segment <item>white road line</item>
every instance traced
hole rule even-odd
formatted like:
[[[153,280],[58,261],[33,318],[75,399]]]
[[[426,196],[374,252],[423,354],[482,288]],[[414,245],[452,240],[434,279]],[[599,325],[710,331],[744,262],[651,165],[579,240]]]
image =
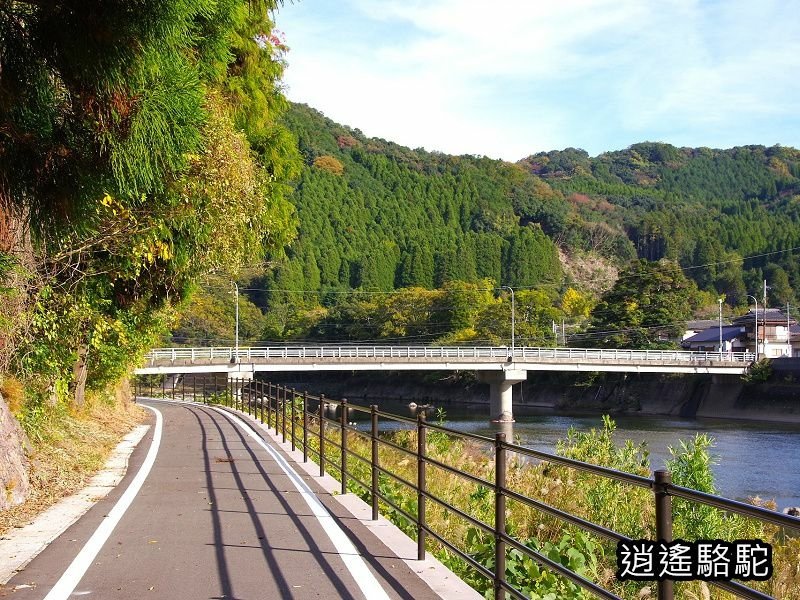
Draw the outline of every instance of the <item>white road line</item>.
[[[367,600],[375,600],[390,599],[387,594],[368,567],[353,544],[312,490],[284,458],[264,441],[251,427],[236,416],[213,406],[208,406],[240,426],[257,443],[268,452],[286,474],[305,501],[334,545],[338,553]]]
[[[67,600],[72,593],[138,493],[150,472],[159,449],[163,426],[163,418],[161,412],[150,406],[142,405],[154,412],[156,417],[153,441],[141,467],[121,497],[89,539],[64,573],[47,595],[44,600]]]

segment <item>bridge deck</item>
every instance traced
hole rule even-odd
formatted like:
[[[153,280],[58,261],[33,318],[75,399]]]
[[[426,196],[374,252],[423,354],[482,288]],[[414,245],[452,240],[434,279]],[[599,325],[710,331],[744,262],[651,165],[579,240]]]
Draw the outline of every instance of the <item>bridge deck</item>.
[[[587,371],[674,373],[743,374],[755,358],[751,353],[725,353],[651,350],[554,348],[460,347],[358,346],[327,346],[295,347],[283,346],[260,348],[165,348],[151,351],[140,368],[136,370],[137,374],[206,372],[306,371],[411,370],[464,370],[487,371],[513,370],[534,371]]]

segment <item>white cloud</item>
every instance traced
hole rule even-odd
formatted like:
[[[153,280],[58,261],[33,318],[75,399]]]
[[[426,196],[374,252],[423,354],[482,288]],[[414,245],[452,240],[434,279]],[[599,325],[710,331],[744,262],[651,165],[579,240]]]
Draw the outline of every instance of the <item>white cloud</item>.
[[[557,3],[511,0],[498,0],[490,5],[476,0],[353,0],[320,10],[326,3],[307,0],[297,5],[286,5],[279,15],[278,26],[286,30],[292,50],[287,78],[290,98],[311,104],[333,118],[371,134],[415,147],[516,159],[537,150],[580,145],[596,152],[617,147],[621,140],[670,139],[672,128],[684,134],[693,127],[701,137],[705,126],[738,126],[752,118],[797,115],[800,85],[795,74],[800,66],[800,45],[795,40],[800,18],[796,0],[789,3],[713,2],[686,0],[645,4],[636,0],[563,0]],[[800,143],[796,116],[785,140],[775,140],[785,144]]]

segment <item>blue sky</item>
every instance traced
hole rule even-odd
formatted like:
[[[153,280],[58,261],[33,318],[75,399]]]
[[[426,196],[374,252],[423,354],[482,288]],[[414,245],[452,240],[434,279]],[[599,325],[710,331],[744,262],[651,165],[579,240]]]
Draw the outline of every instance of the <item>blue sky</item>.
[[[679,146],[728,147],[749,144],[800,146],[800,0],[695,1],[689,0],[493,0],[297,0],[285,3],[276,16],[277,28],[284,32],[290,49],[285,81],[287,95],[293,101],[307,103],[333,120],[406,146],[457,154],[477,154],[514,161],[539,151],[577,147],[595,155],[643,141],[663,141]]]

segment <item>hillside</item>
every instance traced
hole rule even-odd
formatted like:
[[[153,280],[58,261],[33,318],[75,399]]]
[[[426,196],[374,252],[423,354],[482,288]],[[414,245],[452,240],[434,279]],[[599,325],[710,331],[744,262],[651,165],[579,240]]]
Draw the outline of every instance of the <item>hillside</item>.
[[[306,274],[302,289],[353,288],[387,290],[407,285],[440,286],[449,279],[477,280],[486,277],[517,287],[561,280],[549,240],[568,251],[592,251],[623,262],[635,256],[652,260],[668,257],[687,267],[734,260],[734,268],[701,268],[689,273],[702,288],[725,294],[737,304],[744,289],[756,289],[768,266],[771,281],[784,278],[775,271],[783,268],[793,288],[800,277],[792,253],[750,259],[739,268],[736,259],[800,246],[800,152],[792,148],[751,146],[724,150],[676,148],[667,144],[645,143],[591,158],[584,151],[571,149],[533,155],[515,165],[479,157],[458,157],[404,148],[383,140],[367,139],[358,131],[334,123],[309,107],[294,105],[286,122],[297,136],[306,167],[293,196],[302,226],[293,254],[298,260],[281,268],[276,280],[287,278],[298,283],[301,263]],[[528,259],[533,251],[540,255],[538,262]]]
[[[288,250],[288,260],[274,260],[272,270],[247,282],[249,298],[265,312],[264,327],[250,339],[320,338],[451,340],[497,339],[488,323],[502,318],[483,316],[487,326],[480,332],[480,312],[492,298],[479,302],[475,317],[464,321],[461,333],[441,325],[450,319],[453,301],[422,294],[466,281],[474,292],[501,285],[538,291],[531,341],[554,341],[552,324],[565,319],[575,328],[586,327],[589,309],[610,286],[615,272],[635,259],[676,261],[704,295],[689,302],[694,311],[723,294],[732,311],[747,304],[747,295],[760,290],[765,277],[770,282],[770,302],[776,306],[794,300],[800,274],[791,248],[800,247],[800,152],[792,148],[751,146],[724,150],[677,148],[666,144],[646,143],[592,157],[582,150],[570,149],[532,155],[515,164],[473,156],[455,156],[409,149],[333,122],[306,105],[294,105],[283,119],[296,138],[305,165],[292,195],[299,223],[298,237]],[[386,292],[411,288],[409,304],[428,305],[426,316],[412,318],[387,299]],[[214,337],[213,332],[182,327],[176,333],[181,339]],[[396,322],[416,319],[419,327],[397,327]],[[567,290],[576,301],[578,306],[564,307]],[[353,326],[358,321],[370,323],[366,328]]]
[[[763,279],[768,279],[772,289],[772,302],[778,304],[793,300],[800,276],[794,252],[780,252],[800,245],[800,153],[794,148],[751,146],[723,150],[678,148],[666,144],[641,143],[622,151],[609,152],[592,159],[583,151],[571,149],[533,155],[519,163],[562,194],[582,216],[601,218],[611,226],[623,229],[639,256],[653,261],[665,257],[678,261],[702,289],[725,295],[728,304],[736,305],[744,302],[746,293],[760,290]]]

